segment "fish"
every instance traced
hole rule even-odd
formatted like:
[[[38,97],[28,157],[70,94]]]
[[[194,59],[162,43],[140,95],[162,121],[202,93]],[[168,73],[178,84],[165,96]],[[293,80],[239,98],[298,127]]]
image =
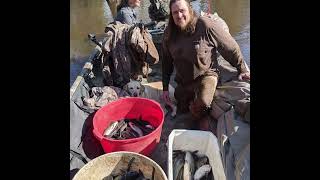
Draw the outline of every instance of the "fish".
[[[125,118],[118,121],[112,122],[105,130],[103,134],[104,136],[105,137],[114,139],[119,140],[134,138],[144,136],[151,133],[154,129],[155,128],[151,126],[148,121],[141,120],[141,116],[140,119],[131,119]]]
[[[150,180],[146,178],[145,177],[142,171],[139,169],[139,174],[138,178],[134,179],[137,180]]]
[[[185,157],[184,159],[185,153],[183,152],[179,153],[178,152],[173,160],[173,180],[182,180],[183,176],[183,171],[184,161]]]
[[[114,121],[116,122],[112,122],[108,127],[109,128],[106,128],[103,134],[104,136],[108,137],[114,135],[112,133],[116,128],[118,124],[118,121]]]
[[[172,156],[173,159],[177,157],[179,155],[185,152],[181,150],[173,150],[173,158]]]
[[[184,168],[183,167],[181,168],[180,169],[177,176],[177,180],[183,180]]]
[[[139,119],[136,120],[138,121],[135,121],[144,126],[149,125],[151,124],[147,121],[146,120],[142,120],[142,116],[140,115]]]
[[[132,138],[132,136],[128,130],[126,130],[121,133],[121,138],[119,139],[128,139]],[[128,128],[127,127],[127,129],[128,129]]]
[[[153,130],[154,130],[154,127],[150,125],[146,125],[145,127],[150,129]]]
[[[129,132],[130,138],[135,138],[139,137],[139,134],[130,128],[130,131]]]
[[[195,173],[193,178],[195,179],[193,180],[199,180],[203,177],[208,175],[209,174],[211,170],[211,166],[208,164],[202,166],[198,169],[197,169]]]
[[[111,174],[103,178],[102,180],[151,180],[146,178],[145,177],[143,173],[140,169],[137,171],[135,171],[131,170],[131,168],[132,164],[135,159],[135,157],[133,157],[129,160],[128,164],[127,169],[123,170],[124,169],[120,169],[120,173],[116,174]],[[154,172],[154,168],[153,166],[153,170]]]
[[[205,180],[214,180],[214,175],[213,177],[212,169],[208,175],[206,175]]]
[[[152,130],[148,128],[144,127],[146,126],[142,124],[140,124],[138,120],[134,120],[136,121],[132,121],[136,126],[142,130],[143,134],[144,135],[145,135],[149,134]]]
[[[143,133],[141,129],[133,124],[134,123],[130,122],[128,123],[132,130],[136,132],[139,136],[139,137],[143,136]]]
[[[186,151],[185,156],[184,168],[183,177],[184,180],[193,180],[193,176],[195,169],[194,159],[192,153],[188,151]]]
[[[121,128],[120,126],[119,132],[120,130],[119,134],[119,138],[123,139],[123,132],[124,134],[126,127],[127,129],[127,124],[125,123]]]
[[[120,179],[121,180],[134,180],[138,178],[139,176],[139,172],[135,171],[132,171],[130,170],[133,162],[135,159],[135,157],[133,157],[129,160],[127,168],[125,172]]]
[[[204,157],[198,157],[198,159],[196,161],[196,169],[200,168],[202,166],[209,163],[209,160],[207,156],[202,156]]]
[[[117,127],[113,130],[116,132],[112,133],[114,135],[110,138],[118,139],[116,140],[122,139],[122,134],[124,130],[125,128],[126,130],[127,124],[123,121],[119,121]]]
[[[146,135],[152,132],[155,128],[153,126],[152,127],[148,121],[140,120],[141,119],[132,121],[134,124],[142,130],[144,135]]]
[[[122,176],[120,180],[135,180],[140,176],[141,176],[139,172],[135,171],[129,171],[127,172]]]

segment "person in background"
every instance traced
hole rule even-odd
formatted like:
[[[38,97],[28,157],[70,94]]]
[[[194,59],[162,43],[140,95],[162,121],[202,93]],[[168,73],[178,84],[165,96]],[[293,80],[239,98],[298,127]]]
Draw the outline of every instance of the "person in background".
[[[138,23],[137,17],[135,9],[136,7],[140,7],[140,0],[121,0],[121,1],[117,8],[117,14],[114,20],[117,21],[121,22],[121,23],[130,25]]]

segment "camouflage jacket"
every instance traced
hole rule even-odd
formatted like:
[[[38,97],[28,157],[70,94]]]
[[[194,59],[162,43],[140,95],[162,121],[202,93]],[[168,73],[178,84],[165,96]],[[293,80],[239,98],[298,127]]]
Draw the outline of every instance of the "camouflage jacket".
[[[148,64],[156,64],[159,60],[159,55],[157,49],[153,43],[151,35],[142,27],[140,27],[137,25],[131,25],[123,24],[119,22],[115,22],[110,24],[105,28],[105,32],[107,36],[103,44],[104,48],[103,53],[102,65],[104,78],[107,86],[114,86],[122,88],[126,84],[130,81],[130,78],[136,80],[141,78],[147,75],[148,68]]]
[[[166,21],[164,20],[168,19],[170,13],[169,6],[169,1],[167,0],[150,0],[150,5],[148,9],[149,16],[152,21]]]
[[[129,97],[130,95],[124,90],[117,87],[111,86],[106,86],[102,87],[93,87],[91,90],[91,94],[93,94],[89,97],[84,97],[83,100],[83,104],[89,108],[95,110],[97,110],[109,103],[116,100],[121,97]]]

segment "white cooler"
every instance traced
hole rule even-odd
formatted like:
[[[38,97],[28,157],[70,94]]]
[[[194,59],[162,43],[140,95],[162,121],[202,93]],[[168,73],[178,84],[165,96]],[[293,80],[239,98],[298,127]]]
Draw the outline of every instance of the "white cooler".
[[[226,178],[223,167],[219,147],[218,142],[216,136],[212,133],[208,131],[191,130],[175,129],[169,134],[168,145],[168,180],[173,180],[173,160],[172,158],[173,150],[184,150],[193,151],[198,150],[198,154],[205,154],[208,158],[210,164],[212,168],[212,172],[215,180],[226,180]]]

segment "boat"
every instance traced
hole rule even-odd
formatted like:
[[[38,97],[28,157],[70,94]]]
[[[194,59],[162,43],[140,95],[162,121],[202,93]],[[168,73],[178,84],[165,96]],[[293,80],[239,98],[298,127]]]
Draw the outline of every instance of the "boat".
[[[91,160],[99,156],[105,154],[98,140],[94,136],[92,132],[92,120],[95,112],[90,109],[88,109],[83,105],[82,98],[89,96],[90,89],[93,87],[100,86],[100,87],[104,85],[102,75],[99,70],[97,62],[99,62],[102,55],[101,45],[97,45],[93,50],[79,75],[77,77],[70,89],[70,173],[71,179],[76,174],[78,170]],[[160,50],[164,28],[154,28],[149,31],[153,38],[154,42],[159,52]],[[158,148],[151,158],[157,162],[164,169],[167,169],[163,167],[166,166],[164,158],[167,154],[161,152]],[[154,69],[160,69],[161,60],[161,56],[158,64],[154,65]],[[168,136],[171,131],[169,130],[164,130],[162,136]],[[161,141],[158,147],[164,147],[166,142]],[[170,116],[166,116],[165,122],[170,122],[171,118]],[[223,63],[223,58],[219,55],[218,61]],[[165,123],[163,128],[167,128]],[[246,64],[246,66],[249,71],[249,67]],[[161,74],[157,79],[161,78]]]

